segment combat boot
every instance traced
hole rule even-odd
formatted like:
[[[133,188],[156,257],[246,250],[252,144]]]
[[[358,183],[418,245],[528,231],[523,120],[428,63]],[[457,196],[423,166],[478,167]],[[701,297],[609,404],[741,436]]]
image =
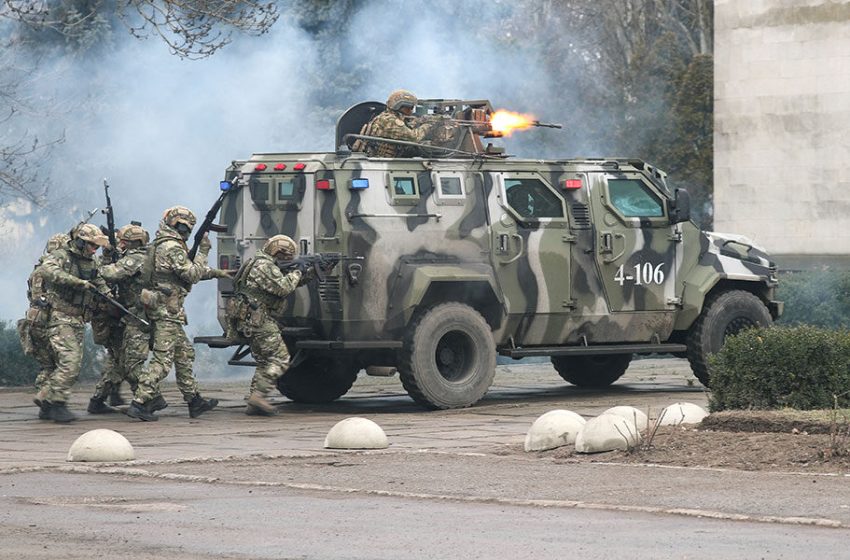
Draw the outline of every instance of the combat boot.
[[[139,403],[134,400],[131,403],[126,413],[129,416],[146,422],[153,421],[157,421],[158,417],[148,410],[146,406]]]
[[[215,408],[219,401],[213,398],[209,399],[204,399],[197,392],[188,403],[189,415],[192,418],[197,418],[202,414]]]
[[[69,423],[74,421],[78,418],[71,411],[67,409],[66,403],[62,402],[56,402],[54,403],[50,403],[49,418],[57,423]]]
[[[159,395],[153,399],[149,401],[145,404],[146,408],[152,413],[167,408],[168,404],[162,395]]]
[[[104,402],[105,397],[92,397],[87,408],[87,412],[91,414],[104,414],[117,412],[113,409]]]
[[[265,397],[261,392],[253,391],[247,400],[245,413],[248,415],[263,416],[273,416],[277,414],[277,410]]]
[[[49,402],[45,400],[36,399],[39,409],[38,418],[41,420],[51,420],[50,413],[51,406]]]

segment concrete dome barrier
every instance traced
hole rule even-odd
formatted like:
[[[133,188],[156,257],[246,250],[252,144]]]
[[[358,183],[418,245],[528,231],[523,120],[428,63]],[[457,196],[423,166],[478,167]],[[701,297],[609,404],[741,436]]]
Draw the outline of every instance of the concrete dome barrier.
[[[603,414],[587,421],[583,428],[577,436],[575,444],[576,453],[593,453],[617,450],[626,450],[637,445],[640,440],[640,435],[632,423],[621,416],[610,414]]]
[[[646,414],[637,408],[630,406],[615,406],[604,411],[603,414],[611,414],[622,417],[633,424],[634,424],[638,431],[645,431],[648,425],[648,418]]]
[[[106,462],[127,461],[135,459],[133,447],[125,437],[119,433],[108,429],[96,429],[87,432],[78,437],[70,447],[67,458],[68,462]]]
[[[692,424],[699,424],[709,413],[696,404],[685,402],[671,404],[663,410],[660,415],[660,425],[665,426],[669,425]]]
[[[361,417],[350,417],[339,422],[332,427],[325,438],[324,447],[332,449],[383,449],[388,447],[388,440],[382,428],[372,421]]]
[[[526,435],[524,447],[526,452],[552,449],[574,443],[577,435],[587,421],[575,412],[559,409],[544,413],[535,420]]]

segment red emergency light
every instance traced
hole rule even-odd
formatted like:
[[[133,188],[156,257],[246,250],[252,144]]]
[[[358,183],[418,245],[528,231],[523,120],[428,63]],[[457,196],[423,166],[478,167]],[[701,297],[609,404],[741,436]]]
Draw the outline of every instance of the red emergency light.
[[[275,165],[274,169],[277,171],[281,171],[286,169],[286,164],[280,163],[279,163]]]
[[[315,182],[316,190],[334,190],[334,181],[331,179],[320,179]]]
[[[566,179],[564,182],[564,189],[571,190],[578,189],[582,189],[582,179]]]
[[[296,163],[293,167],[293,169],[297,171],[301,171],[305,169],[306,168],[306,164],[302,163],[298,162],[300,163]]]
[[[267,169],[267,165],[263,163],[258,163],[260,164],[256,164],[254,170],[257,171],[264,171]]]

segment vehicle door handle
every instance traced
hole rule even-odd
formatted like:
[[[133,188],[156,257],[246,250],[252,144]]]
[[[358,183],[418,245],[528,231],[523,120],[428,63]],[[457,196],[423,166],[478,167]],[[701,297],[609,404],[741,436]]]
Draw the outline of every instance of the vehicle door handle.
[[[510,259],[505,261],[501,261],[500,264],[509,264],[519,259],[523,255],[524,251],[524,241],[521,235],[517,234],[511,234],[510,237],[516,239],[518,243],[518,251],[516,255]],[[506,237],[507,237],[507,234],[501,234]]]
[[[620,233],[604,233],[602,236],[602,249],[600,250],[600,254],[613,253],[614,239],[621,239],[623,242],[621,250],[616,254],[602,260],[604,264],[609,264],[621,258],[624,254],[626,249],[625,245],[625,235]]]

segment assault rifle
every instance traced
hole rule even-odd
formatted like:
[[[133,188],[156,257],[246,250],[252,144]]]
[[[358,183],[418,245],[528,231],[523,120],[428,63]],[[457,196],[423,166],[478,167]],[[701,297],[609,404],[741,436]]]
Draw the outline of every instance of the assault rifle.
[[[91,289],[90,292],[94,294],[125,314],[128,315],[146,327],[150,326],[149,322],[142,318],[132,312],[119,302],[113,298],[103,293],[96,289]]]
[[[219,233],[225,233],[229,230],[226,225],[218,224],[214,222],[225,198],[229,193],[237,189],[241,186],[237,177],[233,182],[229,181],[221,181],[220,186],[221,194],[207,213],[204,220],[195,232],[193,245],[188,253],[188,258],[193,261],[197,253],[200,244],[205,234],[211,231]]]
[[[323,283],[327,274],[331,272],[340,261],[360,261],[364,260],[364,256],[354,256],[356,257],[344,256],[339,253],[317,253],[315,254],[301,255],[287,262],[280,266],[280,270],[286,274],[295,270],[300,270],[304,275],[308,270],[313,270],[317,279]]]
[[[116,237],[115,236],[115,227],[114,212],[109,193],[109,187],[106,177],[103,180],[106,202],[106,207],[101,210],[106,216],[107,220],[107,225],[104,229],[101,225],[101,229],[108,239],[111,246],[110,257],[112,263],[115,263],[119,257]]]

